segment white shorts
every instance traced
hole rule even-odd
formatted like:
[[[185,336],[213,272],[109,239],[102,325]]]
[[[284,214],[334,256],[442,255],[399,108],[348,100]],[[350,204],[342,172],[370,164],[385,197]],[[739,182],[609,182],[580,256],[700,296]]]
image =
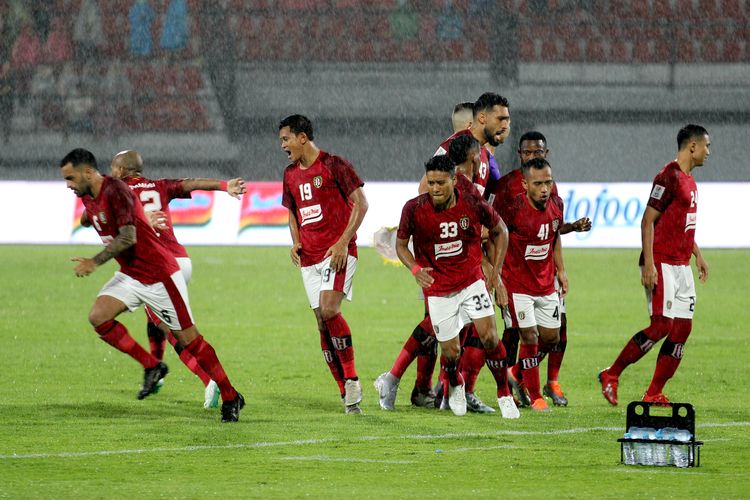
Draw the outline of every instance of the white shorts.
[[[190,257],[175,257],[186,284],[189,284],[192,276],[192,263]],[[150,322],[154,323],[155,325],[159,325],[161,321],[158,316],[154,312],[150,310],[148,306],[144,306],[145,312]]]
[[[458,336],[462,328],[472,320],[495,315],[494,306],[486,287],[485,281],[480,279],[462,290],[448,296],[431,296],[427,298],[430,317],[437,339],[442,342],[450,340]]]
[[[504,317],[506,328],[529,328],[537,325],[552,329],[561,327],[560,314],[560,299],[557,292],[549,295],[536,297],[530,295],[515,293],[510,293],[508,308],[506,309]]]
[[[345,270],[337,272],[330,268],[331,257],[326,258],[324,261],[314,265],[301,268],[303,282],[311,308],[316,309],[320,307],[320,293],[323,291],[329,291],[333,290],[343,292],[347,300],[352,301],[352,281],[356,270],[357,262],[357,258],[348,254]]]
[[[110,281],[104,285],[98,295],[104,295],[113,297],[123,302],[128,309],[132,311],[145,304],[153,313],[173,331],[185,330],[194,324],[188,298],[187,286],[181,271],[172,274],[169,280],[148,285],[143,284],[129,276],[118,271]]]
[[[693,319],[696,299],[695,286],[692,270],[689,265],[673,265],[656,262],[658,278],[657,284],[653,290],[646,290],[649,315],[661,315],[668,318],[674,318]]]
[[[178,264],[186,284],[190,283],[192,275],[192,263],[190,257],[177,257],[176,260]]]

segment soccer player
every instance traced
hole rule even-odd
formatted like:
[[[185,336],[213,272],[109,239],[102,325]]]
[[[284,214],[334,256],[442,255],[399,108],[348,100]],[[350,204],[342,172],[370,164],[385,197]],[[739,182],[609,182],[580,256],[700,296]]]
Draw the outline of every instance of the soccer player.
[[[677,137],[678,152],[676,160],[666,164],[654,179],[650,197],[641,222],[642,250],[640,258],[641,282],[645,289],[651,325],[637,333],[628,341],[613,364],[600,372],[598,376],[605,399],[612,405],[618,405],[617,395],[619,376],[626,367],[642,358],[657,342],[666,337],[660,348],[653,377],[642,399],[654,403],[669,403],[668,398],[663,393],[664,386],[676,371],[683,356],[685,344],[691,332],[696,295],[693,275],[690,266],[691,255],[694,255],[699,274],[699,280],[703,283],[707,280],[709,268],[694,240],[698,200],[697,187],[693,175],[693,169],[704,165],[710,154],[710,137],[705,128],[699,125],[689,124],[679,130]]]
[[[510,204],[503,203],[496,198],[493,204],[507,224],[509,233],[509,241],[507,257],[502,269],[502,282],[507,288],[507,309],[505,313],[506,326],[520,329],[521,344],[519,364],[531,399],[531,408],[536,411],[550,411],[540,391],[538,357],[540,341],[548,346],[554,346],[559,342],[560,314],[560,296],[564,297],[568,289],[568,282],[563,260],[559,232],[563,219],[563,203],[560,197],[552,194],[553,180],[551,167],[545,159],[537,158],[525,163],[522,168],[525,193],[514,198]],[[560,285],[559,295],[555,288],[555,276]],[[499,296],[499,302],[505,297]]]
[[[284,171],[282,204],[289,209],[289,226],[292,238],[291,260],[295,266],[300,267],[305,289],[318,324],[322,351],[331,372],[338,385],[347,414],[359,414],[362,389],[356,370],[350,328],[341,313],[341,304],[344,298],[351,300],[352,281],[357,265],[356,233],[369,207],[362,188],[364,184],[350,163],[344,159],[321,150],[313,143],[313,126],[309,119],[297,114],[284,118],[279,125],[280,146],[292,163]]]
[[[137,344],[123,325],[115,320],[119,314],[145,304],[174,334],[181,346],[195,358],[202,369],[218,384],[223,402],[221,408],[222,422],[236,422],[245,403],[243,396],[237,392],[229,380],[213,348],[202,336],[193,322],[185,281],[175,259],[156,235],[135,195],[122,180],[100,174],[94,154],[84,149],[74,149],[61,160],[60,169],[69,189],[82,199],[88,218],[106,245],[104,249],[92,258],[74,257],[76,277],[88,276],[109,259],[116,258],[121,268],[110,281],[102,288],[89,313],[89,320],[101,339],[139,362],[145,369],[143,386],[138,395],[139,400],[153,393],[159,380],[168,374],[167,366]]]
[[[553,400],[553,404],[566,407],[568,402],[560,386],[558,378],[567,344],[567,319],[565,307],[565,299],[562,297],[560,307],[561,320],[560,333],[560,341],[549,354],[547,369],[547,381],[542,392]],[[528,131],[522,135],[519,141],[518,155],[522,165],[535,158],[547,159],[549,152],[547,140],[541,132],[535,131]],[[522,169],[513,170],[507,174],[493,187],[492,192],[494,198],[498,204],[509,204],[517,196],[524,193]],[[521,374],[516,364],[509,376],[509,382],[514,389],[521,407],[531,405]],[[519,336],[519,331],[514,328],[506,328],[502,338],[508,354],[508,365],[513,366],[516,360]],[[589,231],[591,227],[591,222],[589,218],[583,217],[572,223],[563,223],[559,231],[561,235],[574,231],[579,232]],[[553,184],[552,195],[558,196],[557,185]],[[560,285],[556,281],[556,288]]]
[[[245,193],[244,179],[237,178],[226,181],[211,179],[167,179],[153,180],[143,177],[143,159],[137,151],[131,150],[118,153],[113,159],[111,165],[111,175],[124,181],[133,191],[143,206],[147,216],[157,214],[159,222],[157,231],[161,240],[176,259],[186,283],[189,284],[192,274],[192,263],[185,248],[178,242],[174,233],[169,205],[170,200],[178,198],[189,198],[194,190],[221,190],[238,199]],[[161,361],[163,357],[167,338],[174,348],[180,359],[204,383],[204,409],[218,407],[219,387],[200,366],[192,355],[180,345],[164,323],[160,322],[154,313],[147,308],[147,332],[151,353]],[[84,212],[82,223],[86,217]]]
[[[468,189],[456,190],[455,166],[450,157],[443,155],[431,158],[425,166],[429,191],[407,202],[403,209],[397,237],[397,252],[400,260],[411,271],[427,298],[433,328],[441,349],[441,367],[448,379],[449,406],[455,415],[461,416],[466,413],[465,387],[458,367],[461,349],[458,332],[470,321],[474,324],[485,347],[490,368],[505,373],[505,352],[497,337],[493,306],[488,290],[500,285],[497,270],[501,267],[507,245],[507,231],[501,218],[484,200]],[[483,226],[488,228],[494,244],[490,262],[492,271],[489,275],[489,283],[485,284],[482,268],[481,232]],[[509,393],[497,400],[504,418],[518,418],[519,413]],[[413,241],[414,253],[408,247],[410,237]]]

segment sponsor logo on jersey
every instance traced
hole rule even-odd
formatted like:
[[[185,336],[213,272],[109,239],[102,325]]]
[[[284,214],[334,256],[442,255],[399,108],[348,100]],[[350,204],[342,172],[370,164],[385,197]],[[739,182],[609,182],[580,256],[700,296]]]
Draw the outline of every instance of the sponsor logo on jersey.
[[[300,226],[320,221],[323,217],[322,209],[320,204],[310,206],[306,207],[302,207],[299,209],[300,215]]]
[[[320,188],[322,185],[323,180],[321,175],[320,177],[319,175],[313,178],[313,184],[316,188]]]
[[[684,231],[686,232],[690,230],[694,230],[696,227],[697,217],[697,213],[693,212],[694,213],[687,213],[686,216],[686,220],[685,227]]]
[[[461,217],[459,221],[460,227],[465,230],[468,229],[469,225],[470,222],[469,217]]]
[[[435,254],[436,259],[458,255],[462,253],[463,247],[463,243],[460,239],[455,241],[435,244],[434,246]]]
[[[662,197],[665,191],[665,187],[657,184],[656,183],[653,187],[650,197],[655,199],[659,201]]]
[[[550,248],[550,244],[549,243],[542,245],[526,245],[525,258],[527,260],[545,260],[549,253]]]
[[[143,183],[139,183],[132,185],[130,185],[131,190],[149,188],[154,188],[156,187],[155,183],[151,182],[149,183],[145,183],[141,182]]]
[[[559,227],[560,223],[559,219],[553,219],[551,227],[552,227],[552,231],[553,233],[557,232]]]

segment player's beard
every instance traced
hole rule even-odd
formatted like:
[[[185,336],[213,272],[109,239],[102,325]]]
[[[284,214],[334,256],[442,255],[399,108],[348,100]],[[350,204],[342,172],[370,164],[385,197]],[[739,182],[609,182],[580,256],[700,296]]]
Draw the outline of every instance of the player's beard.
[[[487,144],[488,142],[491,146],[496,147],[500,145],[500,141],[496,138],[495,134],[490,134],[485,126],[484,131],[484,133],[486,141]]]

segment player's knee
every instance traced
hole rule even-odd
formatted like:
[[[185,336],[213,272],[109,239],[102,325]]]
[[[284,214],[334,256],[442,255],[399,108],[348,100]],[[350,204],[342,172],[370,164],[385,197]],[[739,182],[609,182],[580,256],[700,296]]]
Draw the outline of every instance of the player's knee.
[[[485,335],[481,337],[483,347],[486,351],[491,352],[495,350],[499,344],[499,340],[497,336],[496,332],[493,328],[492,331]]]
[[[652,341],[656,342],[667,336],[671,331],[673,324],[673,319],[662,316],[652,316],[650,326],[644,330],[643,329],[644,334]]]
[[[108,321],[112,319],[111,315],[104,314],[100,311],[95,309],[90,311],[88,316],[88,320],[93,327],[96,328]]]
[[[320,312],[320,316],[323,322],[327,321],[335,317],[340,312],[338,306],[328,305],[321,305]]]
[[[527,329],[523,327],[520,331],[520,335],[521,343],[525,344],[530,345],[538,344],[538,333],[536,329],[532,328]]]
[[[441,354],[449,360],[453,361],[458,359],[460,351],[460,345],[457,341],[455,342],[445,342],[441,344]]]

